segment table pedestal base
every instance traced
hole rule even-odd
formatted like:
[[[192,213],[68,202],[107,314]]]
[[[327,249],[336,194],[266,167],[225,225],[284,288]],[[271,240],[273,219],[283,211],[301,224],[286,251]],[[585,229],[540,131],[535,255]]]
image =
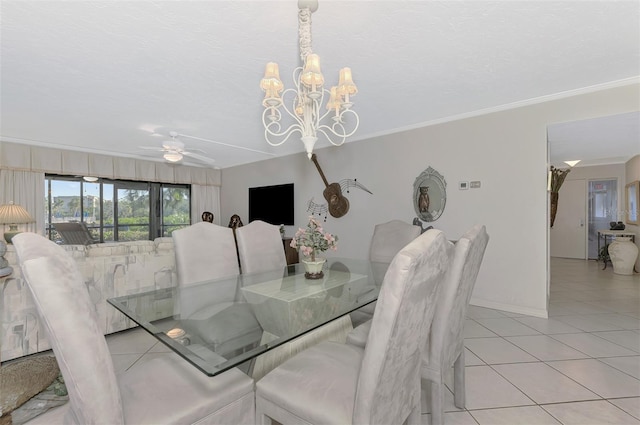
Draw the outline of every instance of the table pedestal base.
[[[256,382],[263,377],[269,372],[296,354],[312,346],[324,341],[332,341],[345,343],[347,334],[353,329],[352,323],[349,315],[345,315],[325,325],[287,343],[273,349],[257,357],[255,361],[251,375]],[[262,338],[261,344],[269,342],[275,337],[265,331]]]

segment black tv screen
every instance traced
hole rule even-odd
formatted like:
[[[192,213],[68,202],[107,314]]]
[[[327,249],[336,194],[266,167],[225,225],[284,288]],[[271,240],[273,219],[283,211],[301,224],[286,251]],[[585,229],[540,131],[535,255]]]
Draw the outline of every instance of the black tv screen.
[[[249,188],[249,222],[256,220],[261,220],[271,224],[278,225],[282,224],[287,225],[294,225],[294,183],[287,184]]]

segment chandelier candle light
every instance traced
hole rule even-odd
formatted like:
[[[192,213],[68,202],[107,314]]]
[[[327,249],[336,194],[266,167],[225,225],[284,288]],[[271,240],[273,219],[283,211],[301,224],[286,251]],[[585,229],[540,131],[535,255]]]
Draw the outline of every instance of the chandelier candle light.
[[[259,85],[265,93],[263,104],[265,109],[262,115],[266,141],[273,146],[278,146],[287,141],[290,136],[296,132],[300,133],[308,158],[311,159],[314,146],[321,132],[330,143],[336,146],[342,145],[347,138],[354,134],[359,125],[359,117],[351,108],[350,96],[357,94],[357,88],[353,81],[350,68],[342,68],[339,73],[339,83],[330,90],[324,89],[324,78],[321,72],[319,55],[312,53],[311,45],[311,14],[318,9],[318,0],[298,0],[299,43],[302,66],[293,70],[293,78],[296,89],[290,88],[283,91],[284,86],[279,76],[278,64],[274,62],[267,63],[264,77]],[[283,109],[293,120],[293,124],[284,129],[281,123]],[[333,122],[328,125],[323,123],[330,114]],[[347,120],[349,114],[352,119]]]

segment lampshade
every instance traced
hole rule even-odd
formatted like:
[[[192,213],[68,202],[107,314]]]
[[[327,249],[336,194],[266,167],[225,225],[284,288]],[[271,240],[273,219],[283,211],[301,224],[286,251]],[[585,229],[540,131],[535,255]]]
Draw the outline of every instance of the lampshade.
[[[0,224],[9,224],[9,231],[4,233],[4,237],[7,243],[11,243],[11,238],[18,233],[17,224],[30,223],[35,221],[30,215],[22,206],[13,204],[13,201],[8,204],[2,205],[0,207]]]
[[[283,87],[283,84],[279,76],[279,70],[278,63],[270,62],[266,65],[264,77],[261,81],[260,86],[263,90],[267,91],[268,90],[278,92],[282,91]]]
[[[324,83],[324,79],[321,72],[320,67],[320,60],[318,54],[310,54],[306,57],[305,66],[300,79],[305,85],[314,88],[320,86]]]
[[[339,83],[338,88],[340,93],[343,95],[347,94],[352,95],[357,93],[357,88],[353,81],[352,77],[351,68],[346,67],[341,69],[339,75]]]
[[[22,206],[13,204],[13,201],[8,204],[2,205],[0,207],[0,224],[17,224],[30,223],[35,221],[26,210]]]
[[[571,160],[569,161],[564,161],[565,163],[571,167],[573,167],[578,164],[581,160]]]

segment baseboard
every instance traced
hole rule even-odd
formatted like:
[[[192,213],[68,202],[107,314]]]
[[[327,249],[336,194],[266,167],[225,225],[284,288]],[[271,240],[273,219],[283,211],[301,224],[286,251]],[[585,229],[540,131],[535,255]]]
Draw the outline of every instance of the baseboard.
[[[548,318],[548,311],[546,310],[524,307],[511,304],[498,303],[498,302],[472,298],[470,301],[470,305],[504,311],[514,313],[537,317],[542,318]]]

